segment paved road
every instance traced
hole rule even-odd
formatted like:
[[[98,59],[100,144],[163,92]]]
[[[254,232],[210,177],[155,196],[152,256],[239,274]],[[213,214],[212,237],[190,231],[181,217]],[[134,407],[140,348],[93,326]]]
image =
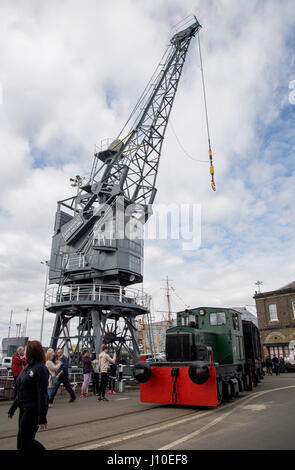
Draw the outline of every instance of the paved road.
[[[37,438],[49,449],[110,450],[161,450],[165,451],[186,450],[294,450],[295,394],[295,373],[286,373],[279,376],[266,376],[253,392],[244,392],[236,401],[225,403],[215,409],[205,408],[166,406],[140,403],[138,389],[131,389],[122,394],[111,396],[108,403],[98,402],[94,395],[85,399],[79,398],[73,403],[69,403],[66,395],[56,400],[53,408],[48,411],[48,430],[37,433]],[[0,450],[16,448],[17,413],[12,421],[7,419],[8,403],[1,403],[0,408]]]

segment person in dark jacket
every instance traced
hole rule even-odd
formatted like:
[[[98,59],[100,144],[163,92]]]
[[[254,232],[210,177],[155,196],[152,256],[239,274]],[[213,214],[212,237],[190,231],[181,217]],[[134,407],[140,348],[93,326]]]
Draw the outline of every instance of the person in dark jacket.
[[[81,389],[81,397],[85,397],[84,398],[88,396],[88,388],[92,372],[92,362],[88,350],[86,350],[86,349],[82,351],[82,355],[83,373],[83,383]]]
[[[117,370],[117,364],[113,364],[110,366],[109,373],[109,389],[107,393],[108,394],[116,394],[115,389],[116,380]]]
[[[24,356],[24,348],[21,346],[17,348],[17,352],[12,356],[12,365],[11,369],[12,375],[14,379],[14,399],[16,398],[17,392],[17,386],[16,384],[18,376],[19,376],[26,364],[26,360]]]
[[[69,402],[73,402],[76,400],[76,396],[74,391],[70,383],[69,378],[68,369],[69,365],[69,361],[67,357],[63,354],[63,350],[58,348],[57,353],[57,358],[60,362],[61,364],[57,371],[56,370],[56,374],[58,377],[58,383],[55,387],[54,391],[52,392],[51,397],[50,404],[53,404],[53,401],[56,394],[61,384],[63,384],[70,396],[70,398]]]
[[[276,375],[279,375],[280,371],[279,370],[279,360],[277,356],[273,356],[272,361],[275,371]]]
[[[271,356],[267,356],[265,361],[267,372],[268,375],[272,375],[272,370],[273,366],[272,361],[270,357]]]
[[[279,367],[280,373],[284,373],[285,371],[285,361],[283,356],[282,355],[279,359]]]
[[[19,428],[17,438],[17,450],[46,450],[44,446],[34,438],[39,429],[46,429],[47,425],[48,397],[48,383],[49,373],[45,363],[45,355],[40,341],[29,341],[26,347],[25,354],[27,364],[18,377],[17,382],[17,396],[8,412],[8,418],[12,418],[17,408],[19,408]]]

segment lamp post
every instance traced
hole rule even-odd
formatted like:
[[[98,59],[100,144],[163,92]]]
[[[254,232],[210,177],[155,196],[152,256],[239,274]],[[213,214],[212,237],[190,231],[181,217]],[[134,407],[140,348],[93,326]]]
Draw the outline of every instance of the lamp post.
[[[42,342],[43,333],[44,321],[45,308],[46,300],[46,294],[48,281],[49,263],[48,261],[44,261],[46,262],[41,261],[41,264],[46,265],[46,275],[44,291],[43,306],[41,322],[40,338],[40,342]]]
[[[24,310],[26,311],[26,317],[25,324],[23,330],[23,336],[25,336],[27,331],[28,315],[28,313],[32,310],[28,308]]]
[[[258,286],[258,294],[262,293],[260,291],[260,286],[263,285],[263,282],[258,280],[258,281],[254,284]]]
[[[76,175],[76,177],[74,178],[70,178],[71,184],[71,186],[76,187],[77,187],[77,194],[75,200],[75,210],[77,210],[78,198],[79,191],[82,185],[82,183],[85,178],[86,177],[81,177],[80,175]]]
[[[8,331],[8,337],[10,337],[11,325],[12,318],[13,310],[11,310],[10,317],[10,319]]]
[[[16,336],[19,337],[20,335],[20,333],[21,323],[16,323]]]

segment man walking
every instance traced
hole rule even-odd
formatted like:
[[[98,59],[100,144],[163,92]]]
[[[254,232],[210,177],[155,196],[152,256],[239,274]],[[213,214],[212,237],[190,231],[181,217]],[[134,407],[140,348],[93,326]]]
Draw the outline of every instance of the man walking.
[[[16,382],[18,377],[26,364],[26,360],[24,356],[24,348],[20,346],[20,347],[17,348],[17,352],[12,356],[12,374],[14,381],[14,399],[16,398],[17,392],[17,387]]]
[[[76,396],[74,391],[70,383],[69,378],[68,369],[69,365],[69,361],[67,357],[63,354],[63,350],[58,348],[57,353],[58,360],[60,360],[61,364],[59,368],[56,372],[56,374],[58,377],[58,383],[51,397],[50,404],[52,404],[55,396],[57,392],[60,385],[63,384],[65,388],[69,394],[71,398],[70,398],[69,402],[73,402],[76,400]]]

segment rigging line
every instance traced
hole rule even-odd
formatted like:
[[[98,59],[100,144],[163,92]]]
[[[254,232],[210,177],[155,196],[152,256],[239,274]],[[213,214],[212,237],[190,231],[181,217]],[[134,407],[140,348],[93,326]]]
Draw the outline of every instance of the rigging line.
[[[118,136],[118,139],[136,112],[140,106],[147,98],[148,94],[152,88],[153,81],[158,75],[158,70],[163,66],[162,61],[164,61],[166,54],[168,57],[171,48],[171,44],[169,44],[166,49],[160,60],[160,61],[152,75],[148,83],[144,89],[142,93],[128,119],[123,128],[120,132]]]
[[[209,150],[210,169],[211,179],[211,186],[214,191],[216,191],[216,188],[214,178],[214,169],[212,155],[211,143],[209,127],[209,122],[208,113],[207,102],[205,86],[204,74],[202,56],[201,52],[200,35],[198,31],[197,35],[198,39],[199,54],[200,58],[200,62],[202,81],[203,92],[205,109],[206,121],[207,131]]]
[[[192,160],[196,162],[207,163],[209,162],[206,160],[199,160],[194,158],[185,150],[180,141],[176,133],[171,121],[171,117],[170,119],[170,123],[169,121],[168,124],[171,128],[176,139],[180,147],[186,156]]]
[[[185,301],[184,303],[184,300],[176,293],[176,289],[172,286],[171,285],[171,289],[174,293],[176,297],[178,297],[179,300],[184,304],[187,309],[188,305]]]
[[[211,145],[210,136],[209,125],[208,112],[206,94],[205,84],[204,75],[203,64],[201,50],[200,39],[200,35],[199,33],[197,34],[198,38],[198,43],[200,60],[200,64],[202,80],[202,84],[204,100],[205,111],[206,121],[207,132],[209,148],[211,151]]]

